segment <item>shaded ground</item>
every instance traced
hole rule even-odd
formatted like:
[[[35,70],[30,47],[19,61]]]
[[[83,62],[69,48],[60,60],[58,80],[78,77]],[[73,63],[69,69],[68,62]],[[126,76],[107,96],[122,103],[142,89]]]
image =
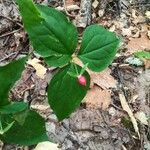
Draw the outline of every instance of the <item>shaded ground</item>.
[[[148,1],[136,1],[120,0],[108,1],[105,0],[101,1],[92,1],[91,23],[97,23],[103,25],[110,30],[116,32],[122,40],[121,46],[114,61],[110,67],[108,73],[102,73],[96,76],[92,74],[93,84],[90,89],[93,89],[92,95],[97,94],[89,100],[89,95],[87,98],[87,102],[82,103],[80,108],[67,119],[60,123],[58,123],[56,117],[48,106],[46,96],[46,90],[47,84],[53,73],[53,68],[47,68],[41,60],[41,64],[48,70],[46,75],[43,80],[37,76],[35,68],[30,65],[26,65],[26,69],[23,74],[21,79],[17,84],[10,94],[10,96],[13,100],[28,101],[33,109],[37,110],[46,120],[46,127],[50,138],[55,142],[59,143],[60,148],[66,150],[123,150],[150,150],[150,136],[149,127],[137,119],[140,137],[135,132],[131,120],[128,115],[123,109],[121,104],[119,94],[124,95],[134,115],[135,115],[140,111],[150,118],[150,66],[148,60],[140,65],[135,64],[131,59],[135,51],[144,49],[150,52],[150,37],[148,33],[150,32],[150,19],[145,17],[145,12],[150,10],[150,3]],[[0,7],[0,63],[3,64],[11,61],[32,51],[27,36],[24,31],[18,12],[17,7],[13,0],[1,0]],[[76,23],[78,18],[80,1],[66,0],[66,7],[76,5],[68,12],[71,20]],[[64,8],[63,2],[55,0],[49,1],[43,1],[38,0],[37,2],[45,3],[63,10]],[[18,149],[33,149],[33,147],[19,147],[12,145],[2,144],[3,150]],[[78,27],[79,33],[80,38],[84,28]],[[32,58],[40,58],[33,54]]]

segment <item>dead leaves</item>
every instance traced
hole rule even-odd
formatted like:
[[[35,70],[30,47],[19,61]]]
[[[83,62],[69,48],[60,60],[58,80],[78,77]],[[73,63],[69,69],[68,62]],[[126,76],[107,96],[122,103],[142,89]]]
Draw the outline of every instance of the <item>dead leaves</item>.
[[[111,102],[111,95],[110,91],[105,89],[106,90],[104,90],[99,87],[95,85],[94,87],[89,90],[85,98],[84,97],[84,101],[86,101],[87,107],[102,108],[103,110],[107,109]]]
[[[142,124],[147,125],[148,125],[148,118],[144,112],[140,111],[141,112],[137,112],[135,115],[135,116]]]
[[[58,144],[57,144],[47,141],[43,142],[42,142],[37,145],[34,150],[61,150],[58,148]]]
[[[117,83],[117,81],[110,75],[111,71],[110,69],[108,69],[104,70],[105,71],[99,73],[90,71],[88,71],[90,75],[91,79],[91,87],[95,84],[102,88],[103,89],[115,88]]]
[[[36,58],[28,60],[27,64],[31,65],[36,71],[36,75],[42,79],[46,78],[45,77],[46,71],[47,70],[44,66],[40,64],[40,60]]]
[[[150,50],[150,41],[147,36],[146,33],[141,33],[141,37],[139,38],[131,38],[129,42],[127,47],[129,50],[130,54],[131,54],[137,51],[137,50],[141,50],[148,49]]]

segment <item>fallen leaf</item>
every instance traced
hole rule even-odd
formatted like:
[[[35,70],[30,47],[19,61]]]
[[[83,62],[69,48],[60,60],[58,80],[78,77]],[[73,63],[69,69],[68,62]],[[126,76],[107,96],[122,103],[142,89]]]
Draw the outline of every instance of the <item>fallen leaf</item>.
[[[150,69],[150,59],[145,59],[144,61],[145,69]]]
[[[122,31],[122,35],[125,36],[130,37],[132,35],[132,31],[131,28],[123,28]]]
[[[80,9],[81,8],[77,5],[68,5],[70,6],[66,6],[66,10],[69,11],[75,11]],[[59,6],[55,8],[60,11],[64,11],[65,10],[64,7]]]
[[[47,69],[43,66],[40,64],[40,60],[36,58],[28,60],[27,64],[28,64],[34,67],[36,71],[36,75],[40,77],[42,79],[44,79],[46,72]]]
[[[150,11],[146,11],[145,16],[146,14],[146,17],[150,19]]]
[[[111,71],[110,69],[107,69],[99,73],[97,72],[93,72],[89,70],[88,71],[90,75],[91,79],[91,87],[95,84],[99,86],[103,89],[116,88],[117,82],[114,78],[114,77],[110,75]]]
[[[53,143],[48,141],[44,142],[42,142],[37,145],[34,150],[62,150],[58,148],[58,144]]]
[[[140,135],[138,125],[133,113],[130,108],[128,104],[124,95],[123,94],[119,94],[119,96],[122,108],[124,109],[122,110],[125,110],[129,116],[133,125],[135,131],[138,135],[139,139],[140,137]]]
[[[109,29],[110,32],[114,32],[116,30],[116,26],[114,25],[112,25]]]
[[[148,37],[150,40],[150,30],[148,31],[147,32]]]
[[[135,115],[135,116],[142,124],[147,125],[148,125],[148,118],[147,118],[145,113],[141,111],[142,112],[137,112]]]
[[[130,50],[127,52],[131,54],[134,53],[139,50],[144,50],[145,49],[150,50],[150,41],[147,36],[146,33],[141,33],[141,37],[139,38],[131,38],[127,46],[128,49]]]
[[[98,5],[100,3],[96,0],[94,0],[94,3],[93,1],[92,5],[95,9]]]
[[[98,108],[102,108],[103,110],[107,109],[111,102],[111,93],[107,90],[106,89],[104,90],[99,87],[95,85],[94,87],[89,90],[86,96],[83,101],[85,101],[87,105],[86,105],[87,107]]]
[[[74,5],[75,3],[75,1],[73,0],[65,0],[66,6]]]
[[[132,9],[132,17],[134,18],[132,22],[135,24],[141,23],[145,22],[145,18],[141,13],[134,9]]]

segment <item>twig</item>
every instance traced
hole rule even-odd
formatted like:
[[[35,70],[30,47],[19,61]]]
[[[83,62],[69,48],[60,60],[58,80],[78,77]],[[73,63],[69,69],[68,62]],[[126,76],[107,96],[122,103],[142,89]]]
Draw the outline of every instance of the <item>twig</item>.
[[[109,105],[113,105],[112,106],[120,111],[126,112],[121,108],[112,103]]]
[[[21,30],[22,28],[15,30],[11,32],[6,33],[0,36],[0,38],[4,38],[2,37],[8,36],[17,32]]]
[[[124,95],[123,94],[119,94],[119,96],[122,108],[124,109],[122,110],[125,110],[129,116],[133,125],[135,131],[138,135],[138,136],[140,140],[140,135],[138,125],[133,113],[130,108],[128,104]]]
[[[0,17],[2,17],[14,23],[15,23],[22,28],[23,28],[23,25],[22,25],[15,20],[12,19],[6,16],[0,15]]]
[[[12,56],[16,54],[18,52],[13,52],[15,53],[12,53],[8,55],[2,59],[1,58],[0,62],[6,61],[5,60]]]
[[[0,15],[0,17],[2,17],[14,23],[15,23],[19,26],[23,28],[23,25],[21,24],[16,20],[14,20],[6,16]]]

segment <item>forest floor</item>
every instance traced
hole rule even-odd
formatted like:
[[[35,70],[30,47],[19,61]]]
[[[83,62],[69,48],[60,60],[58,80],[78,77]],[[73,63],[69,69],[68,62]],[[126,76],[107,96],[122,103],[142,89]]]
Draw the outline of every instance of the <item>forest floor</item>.
[[[150,52],[150,0],[96,0],[92,1],[86,0],[68,0],[64,1],[54,0],[38,0],[36,3],[46,4],[62,11],[67,15],[78,28],[80,40],[84,29],[87,26],[91,24],[100,24],[111,31],[116,33],[121,39],[121,44],[114,61],[109,68],[102,72],[96,74],[91,72],[92,84],[90,89],[79,109],[70,116],[70,118],[66,119],[60,123],[58,123],[57,118],[49,107],[46,97],[46,91],[47,85],[53,74],[53,68],[48,68],[39,56],[33,54],[32,56],[26,65],[26,68],[20,80],[12,90],[10,94],[11,99],[15,100],[26,101],[30,103],[31,108],[36,110],[46,119],[46,128],[50,139],[54,142],[58,143],[59,148],[63,150],[150,150],[150,67],[150,58],[145,58],[141,59],[135,57],[135,53],[142,50]],[[32,51],[32,47],[29,42],[27,35],[24,30],[15,0],[0,0],[0,64],[2,65],[20,57],[22,57]],[[21,150],[34,149],[35,146],[29,147],[23,147],[15,145],[8,145],[1,142],[1,150]],[[39,76],[37,67],[33,66],[35,58],[39,60],[40,69],[44,72],[46,69],[46,74]],[[88,13],[83,17],[82,11],[86,6]]]

